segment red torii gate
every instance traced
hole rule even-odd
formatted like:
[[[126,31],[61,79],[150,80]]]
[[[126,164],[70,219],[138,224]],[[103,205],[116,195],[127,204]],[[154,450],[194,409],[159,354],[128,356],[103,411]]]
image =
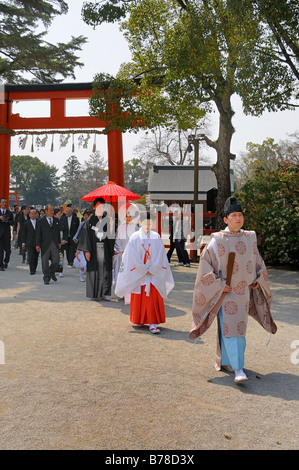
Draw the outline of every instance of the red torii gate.
[[[0,196],[9,199],[10,161],[11,145],[11,137],[16,130],[61,129],[65,130],[70,129],[90,129],[105,128],[107,123],[91,116],[65,116],[66,100],[77,99],[89,99],[92,94],[92,83],[72,83],[70,84],[39,84],[17,85],[5,85],[4,92],[4,100],[0,101]],[[123,151],[122,140],[122,132],[117,130],[111,130],[107,132],[108,162],[109,180],[113,181],[122,186],[124,185]],[[13,101],[37,100],[50,101],[50,117],[20,117],[19,114],[12,114],[12,105]]]

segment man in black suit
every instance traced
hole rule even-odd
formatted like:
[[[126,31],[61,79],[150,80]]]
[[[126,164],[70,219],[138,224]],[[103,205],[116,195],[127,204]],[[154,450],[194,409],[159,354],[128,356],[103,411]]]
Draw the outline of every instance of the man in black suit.
[[[37,223],[36,240],[36,250],[41,252],[41,259],[44,283],[44,284],[49,285],[50,279],[57,281],[55,274],[59,264],[59,250],[61,246],[59,219],[53,217],[54,213],[53,205],[48,204],[45,209],[45,216],[39,219]],[[48,264],[51,260],[51,265]]]
[[[11,227],[13,224],[13,213],[6,208],[7,202],[7,198],[1,198],[0,201],[0,271],[4,271],[7,267],[10,259],[11,249]]]
[[[22,248],[27,250],[28,259],[30,271],[30,275],[34,275],[36,271],[38,260],[39,253],[36,249],[36,236],[37,216],[37,212],[35,208],[31,208],[29,212],[29,220],[26,221],[24,225],[24,243],[22,244]]]
[[[65,229],[64,231],[67,235],[66,242],[67,240],[66,251],[66,255],[68,264],[72,266],[75,255],[77,248],[75,243],[73,239],[74,236],[77,232],[79,225],[79,219],[73,212],[72,207],[66,207],[66,216],[62,220],[65,225]]]

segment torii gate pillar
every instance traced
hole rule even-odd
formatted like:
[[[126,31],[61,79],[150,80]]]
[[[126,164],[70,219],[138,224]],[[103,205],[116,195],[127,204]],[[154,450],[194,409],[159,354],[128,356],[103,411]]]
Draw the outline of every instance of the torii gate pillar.
[[[108,132],[107,138],[108,148],[108,157],[109,179],[111,181],[113,181],[121,186],[124,186],[124,172],[123,157],[123,153],[122,132],[117,130],[113,130]]]
[[[65,116],[65,101],[68,99],[89,99],[92,93],[92,83],[82,83],[76,84],[72,84],[59,84],[5,85],[5,100],[0,102],[0,125],[5,129],[11,130],[44,129],[83,129],[106,128],[106,123],[94,117],[86,116]],[[109,180],[114,182],[120,186],[124,186],[123,147],[122,140],[122,132],[117,130],[112,130],[107,132],[108,160],[108,168]],[[11,141],[11,133],[2,133],[0,128],[0,197],[9,198],[10,163]],[[20,101],[24,100],[50,100],[50,117],[34,118],[23,118],[16,114],[11,114],[12,104],[13,101]]]
[[[0,133],[0,198],[6,198],[9,202],[9,192],[10,170],[10,164],[11,142],[11,138],[9,134],[4,133]],[[0,102],[0,125],[6,128],[7,114],[7,107],[5,102]]]

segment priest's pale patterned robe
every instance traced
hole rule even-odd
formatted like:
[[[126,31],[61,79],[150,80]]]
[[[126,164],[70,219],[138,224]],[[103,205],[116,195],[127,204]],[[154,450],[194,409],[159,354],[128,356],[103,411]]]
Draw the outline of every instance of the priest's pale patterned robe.
[[[248,319],[248,315],[255,319],[265,330],[273,334],[277,329],[270,312],[272,297],[269,285],[267,269],[264,262],[259,253],[257,246],[256,232],[243,230],[235,234],[226,229],[211,235],[211,241],[202,252],[195,284],[192,309],[193,321],[189,337],[194,339],[204,333],[218,316],[218,311],[222,309],[223,328],[222,333],[224,337],[245,337]],[[228,257],[230,252],[235,252],[235,258],[231,282],[232,292],[228,293],[222,292],[226,284]],[[218,344],[216,359],[216,369],[221,367],[221,352]],[[249,287],[255,280],[261,285],[256,291]]]

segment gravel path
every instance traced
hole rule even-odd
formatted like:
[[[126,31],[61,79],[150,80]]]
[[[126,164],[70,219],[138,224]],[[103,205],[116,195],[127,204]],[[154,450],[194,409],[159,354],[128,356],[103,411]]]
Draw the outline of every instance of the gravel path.
[[[129,307],[113,297],[111,302],[93,302],[85,298],[85,284],[80,282],[78,270],[65,266],[65,276],[47,286],[43,285],[40,264],[36,276],[30,276],[28,266],[21,264],[21,258],[14,249],[8,271],[0,273],[0,360],[3,347],[0,369],[0,449],[96,449],[123,450],[270,449],[274,450],[299,449],[299,350],[298,293],[299,273],[286,270],[270,269],[269,274],[274,299],[272,313],[278,327],[276,335],[270,337],[254,320],[249,319],[245,367],[250,380],[242,385],[235,385],[231,374],[216,371],[214,367],[216,324],[195,343],[188,339],[188,331],[191,324],[192,294],[197,267],[194,263],[190,268],[172,267],[176,285],[166,302],[167,320],[159,335],[151,335],[146,328],[133,328],[129,321]],[[297,340],[297,350],[291,348]]]

